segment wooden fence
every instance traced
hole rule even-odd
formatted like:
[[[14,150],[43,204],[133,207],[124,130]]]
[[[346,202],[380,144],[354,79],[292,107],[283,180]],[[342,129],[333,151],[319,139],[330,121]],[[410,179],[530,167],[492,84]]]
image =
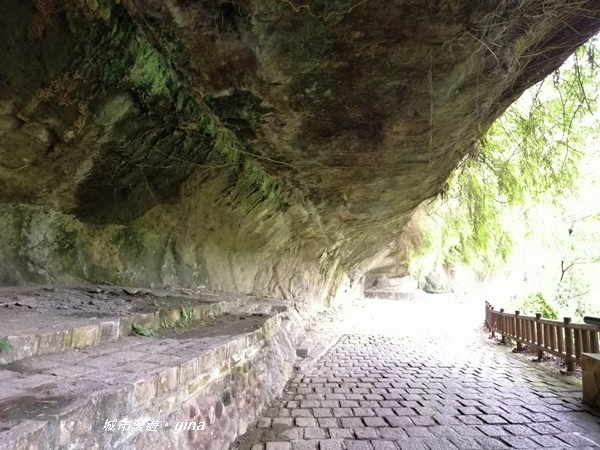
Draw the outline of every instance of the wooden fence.
[[[568,372],[573,371],[575,364],[580,364],[581,354],[585,352],[594,353],[599,353],[599,338],[600,326],[571,322],[571,318],[565,317],[563,321],[551,320],[542,318],[542,314],[538,313],[534,316],[521,316],[519,310],[509,314],[502,309],[497,311],[486,301],[486,326],[494,338],[497,333],[501,338],[501,342],[506,344],[509,339],[515,340],[517,344],[516,350],[521,351],[525,345],[537,351],[538,360],[542,359],[544,352],[563,358],[566,362]]]

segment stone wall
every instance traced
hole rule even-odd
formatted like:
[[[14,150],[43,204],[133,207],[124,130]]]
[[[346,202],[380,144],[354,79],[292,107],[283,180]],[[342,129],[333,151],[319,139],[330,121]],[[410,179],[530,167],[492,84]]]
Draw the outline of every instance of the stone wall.
[[[93,448],[130,449],[187,449],[224,450],[257,419],[265,407],[280,393],[291,374],[296,356],[295,348],[302,332],[301,319],[294,312],[283,312],[269,318],[254,332],[236,336],[206,349],[206,340],[197,342],[198,349],[189,346],[185,362],[174,365],[170,362],[177,357],[162,357],[163,367],[154,375],[135,374],[134,378],[119,376],[114,385],[98,390],[97,383],[90,383],[88,390],[75,400],[54,400],[52,411],[41,411],[37,417],[17,423],[3,423],[6,430],[1,436],[0,449],[70,449]],[[139,420],[154,420],[161,424],[154,430],[135,430],[132,425]],[[177,422],[204,422],[205,429],[176,431]],[[103,429],[106,421],[118,421],[113,431]],[[112,371],[106,367],[104,379],[109,381]],[[127,419],[130,428],[120,424],[122,419]]]

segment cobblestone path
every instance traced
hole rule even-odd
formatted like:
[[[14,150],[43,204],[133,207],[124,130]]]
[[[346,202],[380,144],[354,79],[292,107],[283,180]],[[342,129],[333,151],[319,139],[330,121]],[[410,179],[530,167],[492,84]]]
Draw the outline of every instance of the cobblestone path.
[[[483,307],[475,309],[453,302],[400,302],[367,300],[356,306],[337,324],[343,331],[341,339],[318,363],[304,373],[298,373],[289,383],[282,397],[268,409],[256,428],[249,431],[234,447],[245,450],[416,450],[535,448],[600,448],[600,417],[580,403],[581,389],[528,363],[516,359],[486,340],[479,327],[483,316]]]

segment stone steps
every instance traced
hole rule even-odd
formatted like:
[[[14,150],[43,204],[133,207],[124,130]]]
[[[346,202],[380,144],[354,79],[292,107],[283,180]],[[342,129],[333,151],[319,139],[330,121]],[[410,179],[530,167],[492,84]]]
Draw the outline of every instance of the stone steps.
[[[40,355],[61,353],[66,351],[100,345],[134,334],[134,324],[153,330],[180,325],[191,320],[203,320],[229,313],[247,304],[254,298],[247,296],[241,296],[205,294],[194,296],[182,296],[172,292],[143,290],[110,286],[104,287],[83,288],[63,290],[56,288],[49,292],[47,296],[31,296],[21,290],[20,297],[24,296],[27,300],[18,300],[10,303],[5,300],[4,304],[16,303],[28,307],[27,311],[14,311],[11,317],[4,317],[0,327],[0,338],[5,338],[9,348],[0,349],[0,365]],[[128,301],[134,305],[128,309],[118,308],[109,316],[105,310],[113,305],[103,305],[95,310],[81,313],[73,308],[78,307],[84,292],[86,302],[88,297],[94,298],[94,294],[113,293],[109,299],[95,300],[108,303],[118,300],[126,301],[113,295],[118,292],[123,292]],[[63,312],[49,309],[55,306],[54,296],[61,298],[60,305],[65,308]],[[0,314],[4,313],[3,304],[0,297]],[[44,306],[46,298],[51,298],[49,307]],[[120,317],[113,316],[120,313]]]
[[[197,317],[185,327],[157,327],[158,337],[127,336],[132,324],[131,316],[137,320],[144,319],[135,315],[107,319],[87,325],[96,329],[88,346],[56,348],[55,354],[37,354],[33,357],[24,357],[0,366],[0,449],[71,449],[90,448],[135,449],[201,448],[208,450],[225,450],[281,391],[292,372],[296,356],[295,349],[303,330],[300,318],[280,303],[255,302],[249,304],[247,299],[216,299],[211,303],[194,305]],[[181,323],[181,308],[160,311],[149,313],[144,326],[155,325],[169,318],[163,325]],[[108,341],[100,339],[103,323],[112,323],[111,329],[120,330]],[[181,429],[192,427],[192,422],[203,425],[203,430]]]

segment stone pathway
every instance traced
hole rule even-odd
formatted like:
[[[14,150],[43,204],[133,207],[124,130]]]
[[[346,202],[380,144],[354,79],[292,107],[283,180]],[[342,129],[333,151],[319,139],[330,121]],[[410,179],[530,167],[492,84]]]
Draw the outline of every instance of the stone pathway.
[[[365,300],[347,309],[338,324],[331,322],[324,330],[329,336],[334,325],[343,335],[332,349],[312,367],[304,368],[288,384],[281,398],[270,407],[257,426],[240,439],[232,448],[246,450],[415,450],[535,448],[600,448],[600,419],[597,413],[580,403],[581,387],[542,370],[534,365],[516,359],[498,348],[482,335],[483,306],[461,303],[445,298],[414,302]]]

